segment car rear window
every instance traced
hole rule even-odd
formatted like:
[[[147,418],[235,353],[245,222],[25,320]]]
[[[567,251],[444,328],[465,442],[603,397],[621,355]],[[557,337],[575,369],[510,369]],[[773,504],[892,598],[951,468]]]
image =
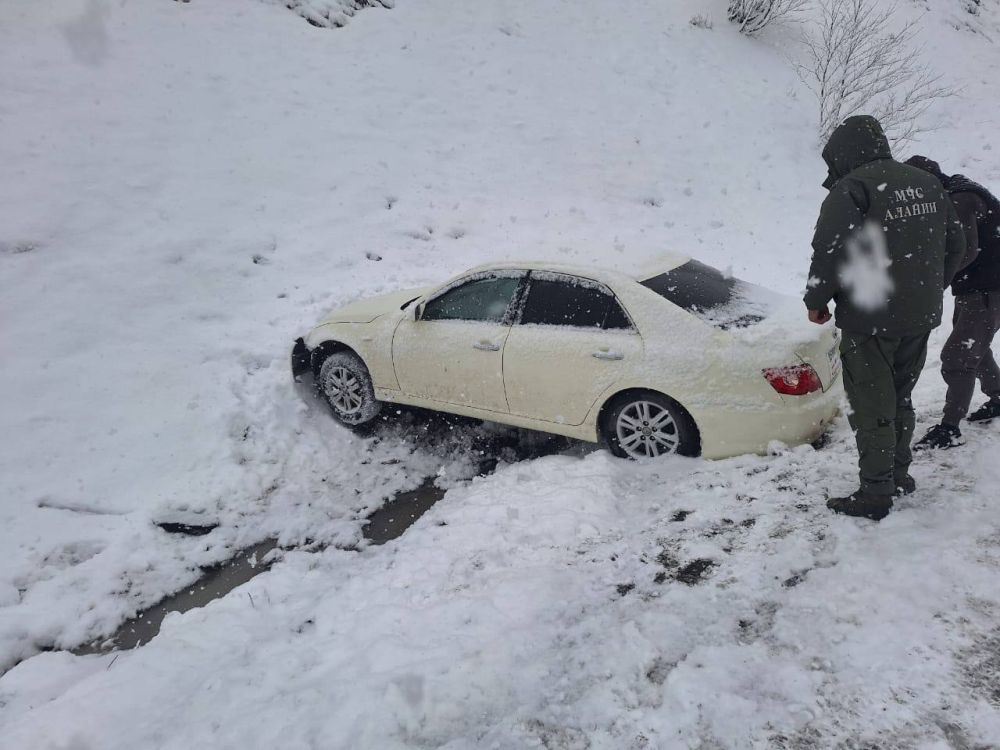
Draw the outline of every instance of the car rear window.
[[[725,329],[751,326],[767,317],[767,308],[761,288],[735,278],[696,260],[691,260],[670,271],[644,280],[640,283],[679,307],[716,326]]]

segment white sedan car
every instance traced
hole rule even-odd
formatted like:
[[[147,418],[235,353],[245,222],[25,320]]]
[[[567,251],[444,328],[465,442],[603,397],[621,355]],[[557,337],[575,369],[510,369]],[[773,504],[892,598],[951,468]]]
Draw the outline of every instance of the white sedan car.
[[[337,420],[352,427],[375,420],[385,403],[407,404],[596,442],[603,441],[617,457],[651,458],[674,453],[719,458],[750,452],[765,453],[774,440],[793,445],[816,439],[838,412],[841,389],[836,329],[808,324],[800,302],[738,280],[690,258],[670,256],[638,275],[540,262],[506,263],[474,268],[434,288],[407,290],[358,301],[334,310],[293,347],[292,366],[296,380],[311,372]]]

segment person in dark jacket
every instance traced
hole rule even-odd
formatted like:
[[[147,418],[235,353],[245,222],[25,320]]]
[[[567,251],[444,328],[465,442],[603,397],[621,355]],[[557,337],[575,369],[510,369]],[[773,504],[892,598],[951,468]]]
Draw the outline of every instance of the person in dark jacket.
[[[944,289],[950,284],[964,259],[966,243],[955,209],[938,179],[924,171],[895,161],[880,123],[870,116],[849,117],[834,131],[822,154],[830,172],[824,185],[831,191],[822,205],[813,240],[813,256],[804,300],[811,322],[822,324],[830,320],[829,302],[835,302],[836,324],[843,332],[840,347],[845,390],[851,407],[849,421],[855,433],[859,453],[860,489],[848,496],[831,498],[826,505],[836,512],[879,520],[891,510],[894,496],[916,489],[908,470],[913,457],[910,448],[915,419],[910,396],[925,363],[929,332],[941,322]]]
[[[916,445],[916,449],[950,448],[960,444],[961,433],[959,424],[969,411],[977,379],[989,401],[968,417],[969,422],[985,421],[1000,417],[1000,370],[992,352],[992,342],[1000,326],[1000,201],[987,189],[962,175],[944,175],[937,162],[922,156],[914,156],[906,163],[925,170],[939,179],[947,192],[963,225],[967,242],[966,262],[952,284],[955,303],[952,332],[942,351],[942,373],[948,387],[941,423],[933,427]]]

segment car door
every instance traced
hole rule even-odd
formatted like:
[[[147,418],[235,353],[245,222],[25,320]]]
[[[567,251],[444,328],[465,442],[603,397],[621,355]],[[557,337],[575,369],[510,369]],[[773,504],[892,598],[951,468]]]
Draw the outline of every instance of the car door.
[[[542,420],[572,425],[581,424],[599,397],[635,365],[642,352],[642,341],[627,314],[609,288],[594,281],[564,274],[531,271],[526,294],[505,345],[503,366],[505,386],[510,413]]]
[[[392,349],[393,365],[402,392],[416,398],[504,413],[508,411],[504,388],[502,368],[504,346],[510,330],[515,303],[525,278],[525,273],[504,271],[481,274],[463,279],[436,293],[419,306],[414,316],[404,316],[394,331]]]

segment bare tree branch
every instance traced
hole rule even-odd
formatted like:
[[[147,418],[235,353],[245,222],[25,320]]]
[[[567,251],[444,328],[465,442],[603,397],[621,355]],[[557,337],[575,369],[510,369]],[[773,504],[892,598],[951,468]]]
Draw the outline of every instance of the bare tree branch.
[[[861,113],[871,114],[880,120],[894,143],[906,142],[931,129],[923,118],[936,100],[955,95],[955,90],[942,84],[941,78],[920,61],[921,48],[913,46],[917,30],[916,20],[898,27],[892,22],[896,6],[883,4],[875,0],[820,0],[820,18],[815,29],[806,36],[806,61],[799,66],[799,75],[816,97],[819,107],[819,135],[825,139],[848,116]]]
[[[738,25],[740,32],[751,36],[760,32],[772,23],[789,17],[803,10],[808,4],[809,0],[730,0],[728,7],[728,19]]]

